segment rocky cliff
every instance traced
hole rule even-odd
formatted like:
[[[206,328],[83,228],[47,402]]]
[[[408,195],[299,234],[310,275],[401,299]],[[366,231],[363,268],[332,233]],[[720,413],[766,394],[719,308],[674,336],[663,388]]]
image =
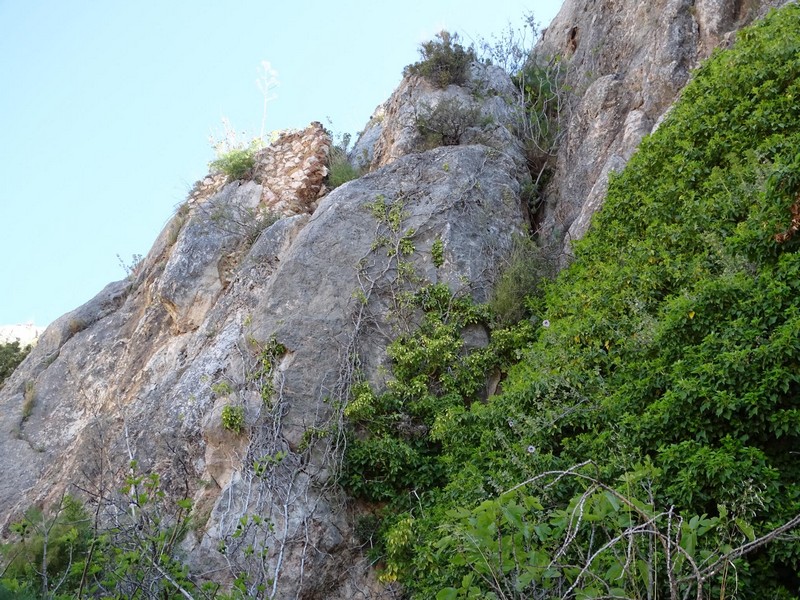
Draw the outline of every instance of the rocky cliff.
[[[229,583],[246,573],[250,586],[276,598],[373,598],[389,596],[370,570],[353,529],[352,508],[335,483],[343,448],[342,413],[352,385],[361,378],[379,386],[385,375],[385,348],[417,317],[404,306],[404,296],[424,282],[447,284],[453,293],[486,300],[514,237],[530,224],[520,191],[531,182],[524,147],[515,129],[516,89],[499,68],[474,65],[467,84],[438,90],[419,77],[408,77],[372,118],[353,153],[369,173],[328,193],[323,183],[329,141],[317,124],[283,138],[259,155],[248,181],[228,181],[213,174],[199,183],[128,279],[110,284],[91,301],[54,322],[0,394],[0,511],[7,525],[29,505],[52,505],[65,490],[99,502],[130,474],[132,460],[140,472],[158,472],[168,497],[192,499],[196,519],[181,548],[189,563],[207,578]],[[768,2],[568,0],[536,49],[540,58],[566,60],[566,85],[573,90],[565,114],[565,132],[540,218],[543,236],[567,242],[585,233],[591,214],[601,205],[609,172],[620,168],[674,100],[695,65],[734,30],[764,10]],[[416,125],[418,116],[447,104],[473,116],[460,127],[454,145],[432,148]],[[487,336],[477,327],[476,345]]]
[[[622,169],[644,136],[653,131],[691,76],[691,71],[716,48],[731,44],[735,31],[766,13],[769,9],[787,3],[781,0],[659,0],[651,3],[634,0],[565,0],[563,7],[544,33],[534,52],[541,62],[563,61],[563,86],[571,91],[562,117],[563,139],[556,151],[554,174],[546,191],[540,219],[543,238],[563,244],[564,251],[568,256],[571,241],[584,237],[592,216],[601,206],[607,188],[609,173]]]
[[[446,283],[454,292],[485,300],[514,235],[526,229],[518,192],[527,175],[510,131],[503,125],[502,100],[481,107],[499,113],[491,128],[475,127],[463,144],[423,151],[418,144],[381,139],[381,164],[370,174],[324,194],[325,156],[330,143],[318,125],[284,137],[258,155],[251,180],[226,182],[221,175],[201,180],[128,279],[113,283],[85,305],[55,321],[4,388],[0,403],[2,421],[0,503],[6,522],[31,504],[50,505],[66,490],[101,499],[128,474],[131,459],[142,473],[157,472],[168,495],[192,498],[198,523],[183,544],[189,561],[210,579],[229,582],[247,572],[251,586],[267,585],[273,598],[353,598],[374,596],[350,523],[347,504],[333,480],[341,453],[341,411],[356,377],[381,381],[385,346],[402,328],[401,295],[419,282]],[[406,112],[417,103],[436,104],[438,92],[420,78],[410,78],[400,88],[415,99],[384,119],[385,131],[405,126]],[[511,89],[509,80],[496,69],[475,68],[473,85],[483,85],[487,71]],[[264,556],[252,556],[243,550],[251,544],[270,549]],[[264,519],[261,527],[241,525],[254,515]],[[434,265],[431,249],[435,241],[444,251]],[[470,96],[461,87],[450,93]]]

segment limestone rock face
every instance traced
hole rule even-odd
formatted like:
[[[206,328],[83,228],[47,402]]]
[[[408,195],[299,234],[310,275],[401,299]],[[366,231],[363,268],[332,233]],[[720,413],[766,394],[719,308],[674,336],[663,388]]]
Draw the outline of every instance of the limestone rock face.
[[[658,0],[647,2],[636,0],[565,0],[562,9],[544,33],[535,50],[540,61],[561,60],[566,75],[565,84],[574,92],[565,113],[565,135],[558,151],[555,173],[545,193],[544,213],[540,215],[542,236],[563,244],[568,254],[571,241],[581,238],[588,228],[592,214],[601,206],[607,187],[609,172],[623,168],[643,137],[650,133],[676,99],[695,67],[716,47],[730,43],[734,32],[774,6],[786,3],[780,0]]]
[[[457,107],[463,112],[476,111],[474,123],[465,129],[459,140],[461,144],[480,143],[504,152],[515,161],[522,172],[525,168],[523,147],[515,133],[520,117],[520,96],[508,75],[501,69],[495,66],[473,63],[470,68],[469,78],[465,86],[451,85],[444,89],[437,88],[420,76],[406,77],[388,100],[378,107],[351,152],[351,158],[356,164],[374,169],[386,165],[400,157],[427,149],[425,137],[418,128],[419,118],[427,116],[438,107]]]
[[[209,181],[210,197],[197,196],[177,213],[128,280],[109,284],[96,298],[53,323],[0,393],[0,509],[6,524],[31,504],[49,505],[66,489],[108,493],[128,472],[131,458],[142,472],[158,472],[168,495],[193,499],[197,524],[182,544],[192,569],[223,583],[249,572],[256,582],[274,586],[274,598],[390,598],[375,578],[353,534],[352,516],[334,480],[342,453],[340,419],[356,371],[381,386],[386,344],[415,318],[395,308],[398,294],[426,282],[444,282],[455,292],[486,300],[499,265],[525,224],[516,169],[519,158],[478,143],[407,154],[325,195],[316,211],[271,221],[260,218],[267,176],[262,183]],[[414,274],[399,275],[398,255],[390,251],[398,235],[410,241],[414,251],[402,257]],[[430,248],[436,239],[444,244],[444,264],[434,266]],[[393,207],[401,208],[401,226],[393,230],[384,216]],[[269,549],[263,558],[244,551],[248,544]]]
[[[31,504],[49,505],[65,490],[91,498],[110,497],[136,460],[141,472],[158,472],[168,497],[193,499],[195,525],[181,546],[193,571],[225,584],[246,573],[252,585],[268,586],[270,598],[335,599],[396,597],[378,583],[355,538],[352,511],[335,482],[343,451],[343,410],[357,375],[379,387],[385,383],[385,347],[418,317],[402,309],[401,295],[426,282],[446,283],[453,293],[486,300],[512,241],[529,223],[520,190],[531,181],[522,140],[518,139],[519,97],[508,76],[497,68],[473,64],[468,85],[436,89],[419,77],[408,77],[374,115],[350,156],[370,173],[327,193],[324,183],[330,140],[319,124],[285,135],[257,155],[251,181],[227,182],[223,175],[209,175],[198,184],[128,279],[110,284],[93,299],[52,323],[0,392],[0,513],[5,526]],[[536,49],[540,57],[562,56],[572,94],[554,176],[547,192],[540,232],[560,243],[582,236],[604,197],[609,173],[622,168],[644,135],[650,132],[677,96],[697,62],[768,5],[766,1],[680,0],[568,0]],[[472,114],[469,123],[458,131],[457,145],[433,148],[418,126],[419,118],[447,105]],[[444,263],[435,266],[430,248],[437,239],[444,245]],[[469,344],[485,344],[485,330],[468,331]]]

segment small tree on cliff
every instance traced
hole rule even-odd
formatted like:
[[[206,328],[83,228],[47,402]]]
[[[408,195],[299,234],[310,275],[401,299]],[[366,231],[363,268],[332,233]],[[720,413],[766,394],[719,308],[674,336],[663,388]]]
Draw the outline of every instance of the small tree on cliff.
[[[444,88],[452,84],[461,85],[467,81],[469,64],[478,59],[472,46],[465,48],[461,45],[457,34],[451,34],[445,30],[436,34],[436,39],[421,44],[419,51],[422,59],[418,62],[407,66],[404,70],[404,75],[420,75],[437,87]]]

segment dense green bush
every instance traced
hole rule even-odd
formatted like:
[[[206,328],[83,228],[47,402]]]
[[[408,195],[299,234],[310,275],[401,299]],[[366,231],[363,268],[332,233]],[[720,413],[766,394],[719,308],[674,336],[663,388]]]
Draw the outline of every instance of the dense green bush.
[[[463,85],[467,80],[469,75],[468,71],[469,65],[478,59],[472,47],[466,48],[460,44],[458,34],[451,34],[445,30],[435,35],[437,39],[422,43],[419,50],[421,58],[419,62],[407,66],[404,71],[404,75],[420,75],[437,87],[444,88],[452,84],[457,85]]]
[[[259,147],[256,142],[246,147],[233,148],[222,154],[209,165],[212,171],[217,171],[226,174],[230,180],[242,179],[248,176],[255,164],[255,154]]]
[[[237,434],[241,432],[245,424],[244,407],[236,405],[227,405],[223,407],[221,414],[221,422],[224,428],[232,431]]]
[[[482,402],[456,388],[448,396],[438,374],[405,372],[395,352],[395,377],[414,386],[399,406],[425,408],[429,448],[439,470],[435,479],[396,485],[391,512],[380,529],[386,580],[399,579],[415,598],[500,598],[600,597],[797,598],[800,587],[800,542],[777,527],[796,524],[800,508],[800,464],[794,454],[800,443],[800,241],[793,233],[800,225],[800,6],[792,4],[739,34],[734,49],[718,53],[700,69],[658,131],[644,142],[623,173],[612,179],[606,202],[585,239],[575,246],[576,260],[546,291],[544,300],[529,307],[537,325],[531,341],[512,344],[509,355],[521,358],[502,383],[503,394]],[[446,368],[447,380],[459,380],[463,367],[453,363]]]
[[[18,341],[0,344],[0,389],[6,380],[14,371],[31,350],[31,346],[21,347]]]

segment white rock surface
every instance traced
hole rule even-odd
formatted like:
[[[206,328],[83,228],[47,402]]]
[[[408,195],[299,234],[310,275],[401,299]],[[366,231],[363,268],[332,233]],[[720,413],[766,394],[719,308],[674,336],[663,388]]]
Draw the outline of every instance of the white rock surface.
[[[44,327],[37,326],[32,322],[12,325],[0,325],[0,344],[11,343],[15,341],[19,342],[20,346],[23,347],[35,343],[44,331]]]

